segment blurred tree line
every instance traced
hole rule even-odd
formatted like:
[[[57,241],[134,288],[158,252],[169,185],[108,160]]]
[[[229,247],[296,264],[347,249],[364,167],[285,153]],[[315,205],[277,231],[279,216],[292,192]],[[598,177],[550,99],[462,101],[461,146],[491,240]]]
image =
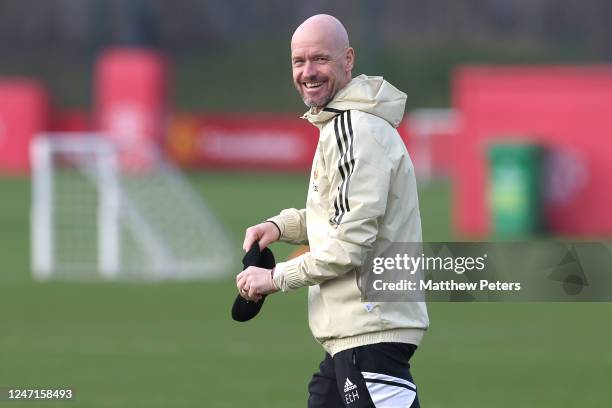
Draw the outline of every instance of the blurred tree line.
[[[14,74],[37,75],[48,81],[62,103],[82,105],[89,103],[89,85],[91,65],[99,49],[109,45],[145,45],[157,47],[172,56],[176,64],[177,104],[187,108],[289,109],[300,110],[299,104],[287,103],[295,98],[290,83],[288,59],[290,35],[297,25],[310,15],[323,12],[333,14],[343,21],[357,50],[359,72],[396,76],[395,81],[416,92],[416,102],[420,104],[447,104],[449,70],[458,62],[604,62],[612,59],[612,1],[608,0],[346,0],[327,1],[323,0],[293,1],[271,0],[1,0],[0,5],[0,75]],[[257,89],[256,81],[271,81],[267,85],[280,83],[279,78],[286,80],[272,93],[277,99],[265,95],[251,96]],[[223,87],[219,85],[219,76],[224,76]]]

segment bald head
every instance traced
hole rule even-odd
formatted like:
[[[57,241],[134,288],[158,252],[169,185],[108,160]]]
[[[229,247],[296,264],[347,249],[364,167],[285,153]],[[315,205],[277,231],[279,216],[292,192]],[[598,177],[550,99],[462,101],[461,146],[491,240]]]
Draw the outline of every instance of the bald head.
[[[306,20],[297,28],[292,37],[291,44],[291,53],[294,84],[307,106],[319,110],[330,102],[339,90],[343,88],[351,80],[355,54],[349,43],[347,31],[339,20],[331,15],[320,14],[311,17]]]
[[[337,52],[343,51],[349,47],[349,41],[348,34],[345,28],[339,20],[331,15],[323,14],[319,14],[311,17],[304,21],[294,32],[291,43],[292,47],[304,43],[318,43],[322,45],[326,45]]]

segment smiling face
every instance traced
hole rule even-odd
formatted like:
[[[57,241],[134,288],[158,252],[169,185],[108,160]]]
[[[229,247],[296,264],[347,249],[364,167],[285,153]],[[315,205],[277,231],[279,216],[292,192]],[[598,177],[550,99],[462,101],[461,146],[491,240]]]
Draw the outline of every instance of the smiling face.
[[[330,16],[313,16],[302,24],[296,31],[292,39],[291,48],[291,56],[294,85],[300,94],[305,104],[319,110],[330,102],[339,90],[343,88],[351,79],[351,72],[354,62],[354,50],[348,46],[348,38],[340,22]]]

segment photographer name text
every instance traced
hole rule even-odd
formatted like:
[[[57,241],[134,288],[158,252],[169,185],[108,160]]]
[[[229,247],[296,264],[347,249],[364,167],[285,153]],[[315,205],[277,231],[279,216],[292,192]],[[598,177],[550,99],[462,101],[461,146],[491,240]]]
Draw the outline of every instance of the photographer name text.
[[[517,282],[508,282],[481,280],[478,282],[458,282],[454,280],[440,281],[426,280],[422,280],[418,282],[403,280],[396,282],[387,282],[380,280],[373,280],[373,289],[377,291],[478,291],[521,291],[521,283]]]

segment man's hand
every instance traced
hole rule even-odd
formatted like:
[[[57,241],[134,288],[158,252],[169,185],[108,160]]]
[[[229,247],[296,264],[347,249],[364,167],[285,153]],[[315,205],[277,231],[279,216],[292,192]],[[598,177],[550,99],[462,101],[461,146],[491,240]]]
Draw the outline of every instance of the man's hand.
[[[267,295],[278,291],[278,289],[274,283],[272,277],[272,270],[251,266],[238,274],[236,280],[238,289],[242,297],[251,301],[258,301],[261,299],[261,295]],[[271,226],[275,229],[274,225]]]
[[[251,247],[255,241],[259,241],[260,249],[264,249],[268,245],[276,241],[280,238],[280,232],[277,226],[271,222],[266,222],[250,227],[246,231],[243,246],[244,251],[247,252]]]

